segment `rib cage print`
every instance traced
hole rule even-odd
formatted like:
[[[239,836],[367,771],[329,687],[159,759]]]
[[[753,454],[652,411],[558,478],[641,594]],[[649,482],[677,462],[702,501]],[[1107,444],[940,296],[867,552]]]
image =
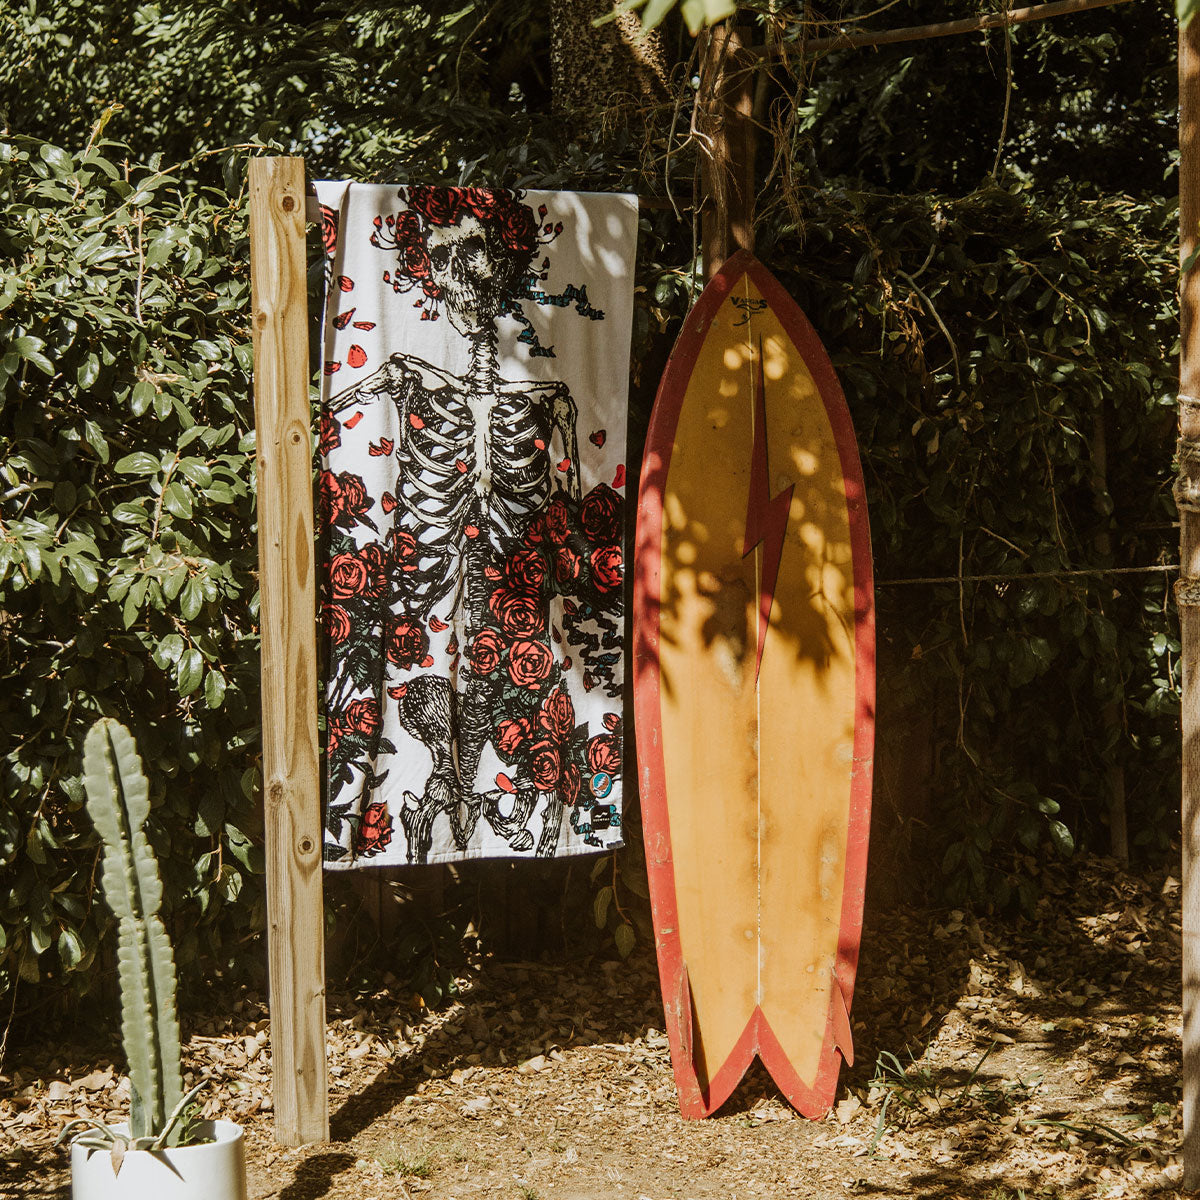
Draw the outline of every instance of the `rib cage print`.
[[[625,429],[637,201],[629,196],[318,183],[326,260],[325,350],[319,491],[323,535],[321,612],[325,631],[326,866],[334,868],[489,857],[545,857],[605,849],[621,843]]]

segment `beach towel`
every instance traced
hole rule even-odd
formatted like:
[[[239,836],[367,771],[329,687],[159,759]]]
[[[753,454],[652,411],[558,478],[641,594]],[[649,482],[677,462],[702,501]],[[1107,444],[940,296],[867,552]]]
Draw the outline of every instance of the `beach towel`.
[[[637,216],[635,196],[326,182],[317,184],[326,267],[319,499],[323,534],[321,612],[325,634],[326,866],[331,868],[453,861],[479,857],[549,857],[609,849],[621,842],[621,801],[626,411]]]

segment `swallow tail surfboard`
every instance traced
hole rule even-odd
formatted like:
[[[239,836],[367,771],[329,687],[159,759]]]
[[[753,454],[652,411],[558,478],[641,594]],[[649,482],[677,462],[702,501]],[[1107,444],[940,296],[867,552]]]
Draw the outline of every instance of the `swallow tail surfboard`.
[[[756,1055],[793,1106],[808,1117],[822,1116],[832,1104],[841,1060],[853,1061],[849,1015],[857,963],[868,842],[874,724],[874,637],[872,563],[862,475],[851,420],[831,362],[807,319],[771,273],[749,253],[739,252],[714,276],[686,321],[661,382],[648,434],[640,492],[635,583],[635,707],[646,852],[666,1020],[681,1110],[688,1117],[709,1116],[727,1099]]]

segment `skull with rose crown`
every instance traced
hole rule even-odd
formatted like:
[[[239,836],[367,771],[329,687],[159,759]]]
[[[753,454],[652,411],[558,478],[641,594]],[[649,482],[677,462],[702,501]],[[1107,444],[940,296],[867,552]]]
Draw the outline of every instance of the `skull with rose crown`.
[[[464,214],[456,225],[430,226],[427,236],[431,280],[440,293],[452,323],[459,332],[470,336],[488,328],[501,311],[520,273],[520,266],[504,245],[494,225],[481,221],[472,214]]]

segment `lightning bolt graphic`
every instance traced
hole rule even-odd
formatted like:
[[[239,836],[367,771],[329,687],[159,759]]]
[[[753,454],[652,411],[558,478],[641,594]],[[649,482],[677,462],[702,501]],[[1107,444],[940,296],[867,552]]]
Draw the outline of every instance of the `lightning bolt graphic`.
[[[791,484],[773,498],[770,494],[766,425],[765,388],[762,341],[759,336],[756,366],[752,382],[753,403],[752,418],[754,437],[749,494],[746,517],[743,559],[761,543],[763,549],[759,572],[759,604],[757,626],[756,683],[760,671],[791,502],[795,484]]]

